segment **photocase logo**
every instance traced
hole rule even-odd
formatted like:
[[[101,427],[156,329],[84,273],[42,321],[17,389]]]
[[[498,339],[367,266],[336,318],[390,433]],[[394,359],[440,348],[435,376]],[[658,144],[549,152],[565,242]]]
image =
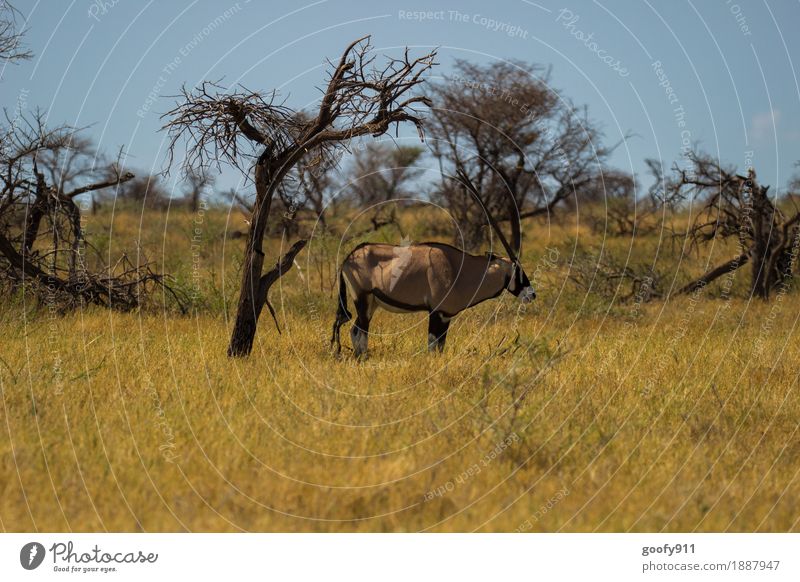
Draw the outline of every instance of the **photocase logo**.
[[[40,566],[44,559],[46,551],[43,545],[37,542],[30,542],[23,546],[20,552],[20,562],[23,568],[27,570],[33,570]]]

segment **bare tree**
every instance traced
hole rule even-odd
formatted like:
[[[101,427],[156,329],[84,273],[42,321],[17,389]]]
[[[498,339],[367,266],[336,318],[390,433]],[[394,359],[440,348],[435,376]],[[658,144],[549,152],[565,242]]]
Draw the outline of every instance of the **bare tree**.
[[[189,208],[193,212],[197,212],[200,206],[203,196],[207,189],[213,187],[215,180],[213,176],[206,172],[190,171],[186,173],[186,185],[185,198]]]
[[[124,310],[139,308],[150,287],[159,286],[172,293],[182,308],[181,298],[166,284],[164,276],[153,271],[148,264],[133,265],[124,255],[112,266],[101,265],[97,268],[90,268],[85,254],[92,248],[84,236],[80,209],[76,201],[79,196],[112,188],[133,178],[133,174],[120,172],[118,166],[96,169],[91,173],[78,163],[61,172],[53,165],[46,170],[40,167],[40,159],[48,160],[47,165],[59,160],[75,161],[87,144],[72,128],[64,126],[51,129],[46,126],[43,114],[38,113],[31,118],[16,119],[2,130],[3,138],[0,142],[0,281],[11,289],[29,291],[48,303],[62,309],[88,303]],[[73,142],[80,145],[76,153],[71,151]],[[97,252],[96,262],[102,262]]]
[[[714,158],[704,153],[692,152],[687,156],[692,165],[688,168],[673,167],[674,176],[670,179],[663,179],[656,169],[657,182],[663,183],[664,200],[681,201],[690,198],[703,201],[703,206],[685,235],[692,245],[704,244],[715,239],[733,239],[737,241],[739,251],[734,258],[714,268],[680,289],[678,293],[690,293],[703,288],[714,280],[747,264],[751,265],[750,290],[752,295],[767,300],[772,290],[792,277],[800,238],[800,208],[787,216],[769,195],[769,187],[758,184],[755,170],[751,167],[745,176],[736,173],[734,169],[724,167]]]
[[[88,303],[124,310],[139,308],[153,286],[158,286],[173,296],[180,308],[184,310],[181,296],[167,283],[167,277],[154,271],[149,263],[134,264],[124,255],[113,265],[105,265],[97,252],[96,268],[89,268],[86,250],[95,250],[85,238],[78,199],[83,195],[91,195],[112,188],[134,179],[133,173],[123,172],[119,164],[106,164],[99,160],[92,143],[70,126],[47,127],[44,113],[38,111],[27,117],[20,110],[12,114],[4,110],[5,123],[0,126],[0,284],[12,292],[21,288],[23,292],[31,292],[53,309],[64,309]],[[18,11],[6,1],[0,0],[0,60],[13,62],[30,58],[32,54],[22,46],[23,33],[17,26]]]
[[[313,157],[304,165],[312,167],[329,159],[335,146],[364,135],[380,136],[402,122],[414,123],[422,136],[422,126],[415,107],[429,104],[427,97],[410,94],[423,80],[423,75],[434,63],[435,52],[412,60],[407,50],[401,59],[392,59],[382,68],[375,68],[368,35],[351,43],[333,68],[317,112],[312,116],[301,115],[278,101],[275,92],[266,95],[242,89],[228,93],[212,83],[204,83],[195,90],[184,90],[177,106],[165,115],[169,120],[165,126],[171,136],[170,161],[178,143],[186,139],[188,149],[185,167],[198,169],[213,163],[226,162],[246,171],[246,160],[255,158],[253,173],[256,194],[245,251],[238,307],[228,351],[229,356],[244,356],[251,352],[260,313],[268,298],[270,273],[262,274],[264,260],[263,243],[274,195],[290,171],[313,151]],[[291,261],[280,260],[277,266],[279,276],[283,274],[282,265],[291,266]],[[290,252],[299,252],[302,246],[295,245]]]
[[[503,221],[515,216],[523,218],[546,214],[588,184],[601,170],[610,150],[601,145],[599,132],[583,111],[558,96],[549,86],[549,71],[539,66],[521,62],[495,62],[485,66],[458,60],[453,75],[437,85],[432,94],[435,105],[430,125],[431,147],[440,164],[442,180],[436,197],[449,207],[459,222],[467,247],[477,246],[482,240],[483,212],[453,177],[458,169],[463,171],[477,187],[490,212]],[[521,233],[514,226],[518,221],[512,221],[511,243],[516,249],[520,247]]]

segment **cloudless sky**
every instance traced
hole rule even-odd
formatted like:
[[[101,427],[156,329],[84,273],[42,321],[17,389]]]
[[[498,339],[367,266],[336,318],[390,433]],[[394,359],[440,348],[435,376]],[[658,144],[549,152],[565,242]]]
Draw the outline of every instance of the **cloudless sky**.
[[[433,77],[447,74],[456,58],[492,63],[509,57],[553,66],[553,88],[577,104],[585,104],[611,144],[633,133],[614,154],[613,165],[638,174],[642,189],[650,185],[643,159],[658,158],[667,166],[679,159],[683,142],[698,142],[706,151],[741,169],[752,160],[762,182],[783,188],[800,158],[800,91],[794,62],[800,51],[796,30],[800,17],[800,4],[796,1],[582,1],[519,0],[473,1],[416,0],[400,1],[229,1],[21,0],[16,3],[28,29],[25,42],[35,55],[31,61],[5,67],[0,85],[4,108],[45,109],[50,122],[83,126],[109,155],[125,145],[129,166],[155,172],[164,168],[165,141],[160,114],[169,109],[181,84],[193,85],[205,79],[262,90],[278,88],[294,107],[312,107],[326,76],[326,57],[335,60],[349,41],[369,33],[378,52],[397,55],[405,44],[420,52],[438,46],[441,54]],[[234,187],[236,175],[228,171],[221,185]],[[434,13],[422,21],[408,14],[420,11]],[[415,132],[403,132],[400,140],[416,141]],[[682,107],[684,115],[676,117],[675,108]],[[671,104],[666,84],[674,91]]]

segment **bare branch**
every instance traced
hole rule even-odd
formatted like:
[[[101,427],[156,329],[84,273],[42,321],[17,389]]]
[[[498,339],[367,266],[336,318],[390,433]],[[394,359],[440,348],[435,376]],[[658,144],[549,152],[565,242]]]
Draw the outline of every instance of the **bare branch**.
[[[271,286],[290,270],[297,256],[307,244],[307,240],[297,240],[292,246],[281,258],[274,267],[260,278],[257,302],[256,306],[259,314],[265,304],[268,308],[271,314],[277,330],[281,332],[274,309],[270,302],[268,297]]]
[[[126,172],[125,174],[119,176],[115,179],[89,184],[75,189],[63,195],[69,198],[73,198],[84,193],[91,192],[115,186],[129,181],[135,178],[134,174],[130,172]]]
[[[278,102],[276,93],[264,94],[243,89],[230,91],[214,82],[204,82],[194,90],[182,87],[176,106],[161,117],[169,119],[162,128],[168,132],[169,142],[167,171],[172,164],[177,145],[184,140],[186,144],[186,155],[182,164],[185,170],[203,171],[213,164],[219,166],[224,162],[246,172],[248,168],[242,165],[242,157],[252,157],[256,146],[263,146],[272,151],[281,151],[295,142],[299,133],[306,125],[306,121],[298,117],[294,111]]]
[[[33,53],[24,47],[22,41],[25,31],[19,29],[17,25],[17,21],[20,16],[20,12],[6,0],[0,1],[0,60],[8,62],[14,62],[32,58]]]
[[[676,294],[685,294],[692,293],[703,288],[713,281],[722,276],[738,269],[749,261],[749,256],[746,254],[740,254],[733,259],[719,266],[712,269],[698,278],[682,287]]]

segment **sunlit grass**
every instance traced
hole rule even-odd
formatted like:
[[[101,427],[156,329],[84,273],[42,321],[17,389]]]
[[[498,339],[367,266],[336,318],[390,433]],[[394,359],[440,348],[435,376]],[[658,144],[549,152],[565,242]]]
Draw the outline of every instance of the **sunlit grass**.
[[[800,364],[793,293],[769,305],[748,302],[738,290],[731,299],[684,297],[644,304],[615,304],[578,290],[566,278],[573,243],[627,254],[631,241],[602,239],[569,224],[529,226],[525,259],[531,272],[550,247],[558,247],[558,265],[541,271],[539,299],[523,313],[509,294],[454,319],[444,355],[423,352],[427,326],[424,316],[379,313],[373,323],[368,361],[334,360],[327,348],[335,303],[315,266],[314,244],[273,294],[283,333],[264,317],[251,358],[230,361],[225,355],[230,323],[224,316],[235,296],[241,240],[224,239],[225,215],[211,216],[201,250],[202,301],[191,315],[181,316],[171,309],[122,314],[96,309],[53,317],[26,298],[0,313],[0,387],[2,391],[0,455],[0,520],[4,530],[221,531],[454,531],[799,530],[800,504],[797,374]],[[189,216],[165,218],[153,212],[142,246],[190,286]],[[129,249],[139,230],[139,216],[119,214],[113,243]],[[678,262],[654,234],[632,245],[635,260],[644,260],[659,247],[671,266]],[[692,255],[687,272],[702,272],[704,264]]]

